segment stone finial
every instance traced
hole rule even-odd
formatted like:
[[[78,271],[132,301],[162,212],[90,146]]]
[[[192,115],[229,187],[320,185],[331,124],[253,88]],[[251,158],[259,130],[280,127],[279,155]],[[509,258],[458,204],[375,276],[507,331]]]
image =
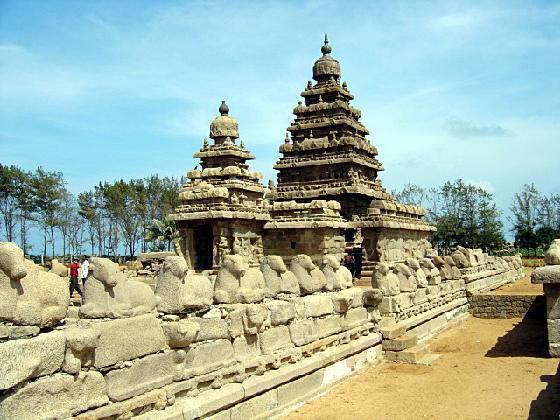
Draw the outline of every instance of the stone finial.
[[[291,139],[290,140],[290,136],[289,132],[286,132],[286,135],[284,141],[287,144],[289,144]]]
[[[229,111],[229,107],[223,100],[219,108],[220,116],[216,117],[212,122],[210,126],[210,137],[215,140],[218,138],[221,139],[225,139],[226,137],[230,137],[230,141],[239,137],[238,124],[236,120],[228,115]]]
[[[332,52],[332,48],[329,44],[328,38],[326,33],[325,32],[324,44],[321,48],[321,53],[322,51],[323,55],[327,55],[331,53]]]
[[[312,88],[312,82],[309,80],[307,83],[306,90],[311,90]]]
[[[228,115],[229,111],[229,107],[228,106],[224,100],[222,100],[219,109],[220,115],[225,116],[223,115]]]
[[[204,148],[208,147],[208,139],[206,136],[203,141],[203,146]]]

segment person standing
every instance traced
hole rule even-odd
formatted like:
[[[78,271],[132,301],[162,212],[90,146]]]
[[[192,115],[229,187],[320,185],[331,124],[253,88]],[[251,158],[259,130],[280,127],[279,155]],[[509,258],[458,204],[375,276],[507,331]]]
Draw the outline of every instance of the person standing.
[[[85,283],[88,275],[89,269],[89,265],[88,256],[84,256],[83,259],[81,267],[81,273],[82,285],[85,289]]]
[[[80,266],[78,262],[78,259],[74,259],[72,264],[70,266],[70,295],[71,299],[74,291],[74,290],[78,291],[78,292],[82,297],[82,292],[78,282],[79,270]]]

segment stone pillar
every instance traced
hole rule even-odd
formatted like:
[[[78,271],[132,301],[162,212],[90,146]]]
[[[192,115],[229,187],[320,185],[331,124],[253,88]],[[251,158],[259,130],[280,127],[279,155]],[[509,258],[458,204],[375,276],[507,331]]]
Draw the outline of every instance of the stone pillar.
[[[532,282],[543,284],[543,288],[546,300],[547,329],[548,333],[549,353],[551,357],[560,357],[560,239],[555,239],[545,256],[545,260],[546,266],[538,268],[534,271],[531,277]]]

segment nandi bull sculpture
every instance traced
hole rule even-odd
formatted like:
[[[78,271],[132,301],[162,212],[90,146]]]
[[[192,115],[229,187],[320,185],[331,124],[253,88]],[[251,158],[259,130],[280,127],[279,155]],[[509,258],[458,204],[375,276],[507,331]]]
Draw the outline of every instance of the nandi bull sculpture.
[[[89,273],[84,290],[83,303],[79,311],[80,318],[124,318],[136,316],[154,311],[156,304],[156,298],[150,287],[137,281],[128,280],[118,269],[117,265],[108,259],[104,258],[93,257],[89,269]]]

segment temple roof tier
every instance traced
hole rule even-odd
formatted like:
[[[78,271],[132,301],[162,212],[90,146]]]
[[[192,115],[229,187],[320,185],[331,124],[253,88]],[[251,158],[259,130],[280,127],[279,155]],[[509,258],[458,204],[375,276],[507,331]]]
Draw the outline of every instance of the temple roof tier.
[[[288,154],[291,152],[300,151],[312,151],[321,149],[323,152],[330,151],[336,152],[339,149],[345,150],[349,149],[353,152],[359,152],[363,151],[370,155],[376,156],[378,152],[377,148],[369,143],[368,143],[366,139],[359,137],[344,136],[338,139],[335,137],[331,138],[325,137],[306,139],[302,141],[295,141],[292,143],[287,143],[280,145],[279,150],[281,153]]]
[[[306,129],[320,129],[325,128],[334,130],[339,125],[345,125],[352,128],[364,136],[369,134],[369,132],[365,126],[354,120],[345,116],[335,116],[331,117],[320,117],[310,120],[294,121],[287,129],[288,131],[293,132]]]
[[[369,159],[351,156],[349,157],[345,157],[338,155],[333,155],[333,157],[317,158],[309,159],[295,158],[291,160],[288,158],[278,161],[273,167],[275,169],[279,169],[305,167],[341,164],[343,163],[354,164],[366,167],[380,171],[384,170],[383,166],[376,160],[371,161]]]

